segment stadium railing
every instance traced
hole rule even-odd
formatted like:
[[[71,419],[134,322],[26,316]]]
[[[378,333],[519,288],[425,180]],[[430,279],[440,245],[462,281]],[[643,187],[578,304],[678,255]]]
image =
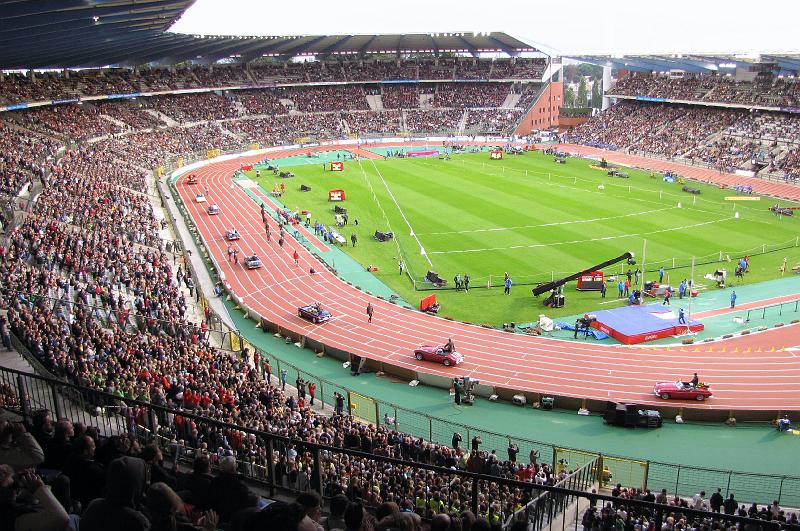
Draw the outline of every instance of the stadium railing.
[[[537,531],[551,526],[557,518],[562,517],[562,524],[570,516],[565,513],[575,503],[576,516],[575,521],[580,513],[580,504],[576,503],[581,497],[574,494],[563,494],[546,491],[541,493],[508,517],[504,523],[504,527],[509,527],[516,520],[521,519],[529,523],[528,531]],[[592,486],[599,483],[598,473],[602,475],[602,458],[597,456],[569,474],[562,480],[557,482],[554,486],[572,491],[585,493],[589,491]]]
[[[523,501],[534,500],[515,515],[509,515],[505,522],[507,528],[519,518],[526,519],[534,531],[547,528],[557,514],[575,504],[574,530],[578,529],[580,501],[593,505],[600,502],[616,509],[623,505],[630,513],[649,515],[658,530],[669,515],[679,513],[692,520],[698,520],[710,526],[742,526],[749,531],[777,531],[783,528],[798,529],[779,522],[725,515],[603,495],[585,491],[595,482],[602,460],[598,459],[579,468],[556,486],[543,485],[375,455],[362,452],[297,440],[219,421],[188,410],[177,410],[118,396],[54,379],[0,367],[0,406],[28,420],[39,411],[48,410],[56,417],[95,427],[102,438],[123,434],[135,437],[143,444],[157,443],[165,454],[179,461],[190,461],[199,450],[186,445],[171,422],[176,416],[193,421],[198,432],[219,431],[232,441],[235,434],[264,449],[265,456],[285,455],[290,445],[296,445],[299,459],[307,459],[311,473],[307,484],[290,484],[277,480],[274,458],[258,462],[253,459],[238,459],[238,471],[249,479],[260,482],[274,495],[277,489],[294,491],[310,489],[325,493],[325,476],[339,464],[359,462],[366,467],[378,467],[385,472],[398,471],[407,474],[419,471],[433,474],[447,482],[458,479],[469,494],[469,508],[478,515],[480,497],[493,490],[502,507],[520,500],[515,491],[523,493]],[[508,487],[507,500],[502,497],[503,490],[497,487]],[[567,528],[567,515],[563,515],[562,530]]]

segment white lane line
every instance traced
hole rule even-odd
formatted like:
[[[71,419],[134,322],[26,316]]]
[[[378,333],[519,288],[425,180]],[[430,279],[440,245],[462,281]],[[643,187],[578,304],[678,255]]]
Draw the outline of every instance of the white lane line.
[[[408,227],[410,234],[417,242],[420,249],[420,253],[428,262],[431,267],[433,265],[428,255],[405,215],[403,211],[384,178],[374,161],[374,159],[369,159],[378,174],[392,200],[395,204],[400,214]]]
[[[441,251],[433,251],[429,254],[448,254],[473,253],[491,251],[499,251],[517,249],[528,249],[555,246],[569,245],[599,241],[604,241],[628,238],[682,230],[723,222],[735,218],[731,217],[728,217],[720,219],[689,225],[639,233],[635,233],[586,239],[561,242],[545,243],[526,245],[518,245],[506,247],[501,247],[470,249]]]
[[[678,207],[666,207],[663,208],[639,212],[623,215],[596,218],[592,219],[587,219],[573,220],[533,225],[516,226],[481,229],[454,231],[424,233],[421,235],[440,235],[461,234],[487,232],[517,230],[522,229],[548,227],[555,226],[596,222],[603,221],[612,220],[649,214],[674,209]]]

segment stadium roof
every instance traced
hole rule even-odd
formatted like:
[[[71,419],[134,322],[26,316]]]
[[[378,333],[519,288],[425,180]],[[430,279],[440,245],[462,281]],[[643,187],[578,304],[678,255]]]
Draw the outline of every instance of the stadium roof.
[[[572,60],[621,69],[643,72],[666,72],[672,70],[682,70],[688,72],[701,74],[714,72],[723,73],[732,73],[737,67],[749,67],[758,64],[776,64],[778,73],[789,75],[797,75],[800,70],[800,54],[765,54],[755,57],[746,57],[722,54],[716,55],[683,55],[631,55],[621,56],[599,55],[586,55],[568,56]]]
[[[504,33],[438,33],[434,34],[243,37],[190,35],[167,32],[168,28],[193,4],[195,0],[0,0],[0,69],[96,67],[111,65],[134,65],[156,62],[172,64],[188,60],[211,62],[234,55],[248,61],[265,55],[289,58],[297,55],[376,54],[460,52],[464,53],[501,52],[510,55],[538,51],[530,45]]]

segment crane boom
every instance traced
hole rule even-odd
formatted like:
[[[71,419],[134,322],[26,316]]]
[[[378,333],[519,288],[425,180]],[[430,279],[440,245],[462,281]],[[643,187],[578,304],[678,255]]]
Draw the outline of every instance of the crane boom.
[[[606,267],[613,265],[619,262],[633,258],[633,253],[630,252],[626,252],[619,256],[596,265],[566,277],[538,286],[532,290],[534,295],[536,296],[559,287],[570,281],[590,272],[601,270]]]

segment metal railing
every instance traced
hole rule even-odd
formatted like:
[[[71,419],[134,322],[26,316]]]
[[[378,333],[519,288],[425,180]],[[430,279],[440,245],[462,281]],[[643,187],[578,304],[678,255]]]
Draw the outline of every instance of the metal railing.
[[[581,497],[576,494],[564,494],[545,491],[534,498],[523,507],[512,514],[504,523],[505,528],[510,527],[516,520],[521,519],[528,523],[528,531],[537,531],[549,527],[557,518],[561,517],[563,523],[569,517],[565,514],[567,509]],[[597,456],[556,483],[555,486],[574,492],[586,493],[590,487],[598,482],[598,474],[602,474],[602,458]],[[579,507],[576,503],[576,513]]]
[[[797,530],[797,526],[787,526],[777,522],[685,509],[585,492],[593,483],[602,460],[595,460],[578,469],[557,485],[542,485],[419,462],[380,456],[360,451],[297,440],[209,418],[200,410],[176,410],[8,368],[0,368],[0,406],[23,416],[28,421],[45,410],[56,417],[83,423],[101,437],[125,436],[135,438],[143,444],[157,444],[166,455],[178,460],[186,460],[205,454],[216,464],[225,446],[212,441],[231,441],[227,451],[237,459],[240,473],[265,485],[273,497],[277,488],[295,491],[314,490],[324,494],[332,493],[329,487],[342,481],[340,471],[349,466],[356,466],[363,470],[381,470],[382,474],[417,479],[425,485],[458,484],[463,505],[450,506],[450,499],[440,499],[434,488],[396,494],[415,505],[421,516],[428,517],[442,509],[458,512],[468,508],[475,514],[483,514],[497,522],[512,525],[520,518],[534,524],[534,531],[548,527],[560,509],[562,513],[574,503],[576,508],[575,531],[579,521],[577,515],[581,500],[626,507],[629,512],[644,515],[654,520],[657,530],[666,517],[679,511],[686,519],[713,522],[726,528],[732,525],[748,525],[751,531],[777,531],[782,528]],[[287,460],[291,450],[303,473],[292,483],[276,471],[276,462]],[[196,433],[210,442],[207,451],[194,447],[190,438]],[[513,508],[522,501],[526,508],[514,514]],[[191,432],[187,422],[175,423],[176,418],[192,421]],[[566,513],[561,528],[566,529]]]
[[[784,315],[784,313],[789,314],[793,313],[797,314],[800,309],[800,299],[793,301],[789,301],[748,310],[745,318],[745,322],[749,322],[753,319],[766,319],[768,312],[772,317],[777,310],[777,316],[780,317]]]

